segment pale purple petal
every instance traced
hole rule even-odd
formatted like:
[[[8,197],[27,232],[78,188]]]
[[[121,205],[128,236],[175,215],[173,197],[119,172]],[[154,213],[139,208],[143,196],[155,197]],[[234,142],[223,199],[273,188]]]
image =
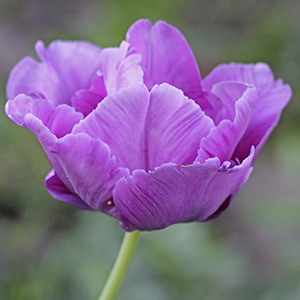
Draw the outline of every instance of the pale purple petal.
[[[44,149],[47,156],[51,164],[60,178],[63,182],[67,189],[71,190],[71,193],[75,193],[74,189],[68,180],[64,171],[64,168],[59,160],[51,151],[56,145],[58,141],[57,137],[53,134],[47,126],[37,117],[31,113],[27,113],[24,118],[24,126],[35,134]]]
[[[13,69],[9,77],[7,87],[7,95],[8,99],[14,99],[18,94],[37,95],[46,99],[54,106],[64,103],[70,104],[72,95],[78,90],[82,89],[86,89],[90,87],[93,79],[100,65],[100,60],[101,48],[86,42],[60,41],[53,41],[46,50],[43,43],[40,41],[36,43],[36,51],[42,62],[38,62],[29,57],[23,59]]]
[[[279,120],[281,113],[283,109],[290,99],[292,92],[290,86],[285,84],[280,80],[275,81],[270,89],[266,90],[258,95],[258,102],[252,118],[247,130],[240,142],[235,152],[235,156],[243,159],[246,155],[247,149],[252,145],[256,146],[256,150],[255,157],[256,157],[262,148],[265,142],[277,124]]]
[[[257,92],[255,87],[246,85],[242,83],[228,82],[221,82],[221,83],[214,85],[213,92],[219,98],[223,108],[217,117],[221,122],[211,130],[207,138],[203,138],[200,145],[199,154],[196,161],[203,163],[207,158],[214,157],[218,157],[221,162],[231,159],[236,147],[240,141],[247,129],[256,105],[257,97]],[[250,151],[251,145],[248,149],[248,156]]]
[[[57,75],[50,71],[47,65],[39,62],[30,57],[25,57],[14,67],[9,76],[6,88],[7,99],[13,99],[20,94],[24,94],[30,96],[35,95],[49,98],[53,101],[54,96],[56,93],[56,85],[60,83]]]
[[[37,117],[42,119],[45,123],[46,122],[53,110],[47,101],[43,99],[37,98],[35,99],[29,96],[23,94],[19,94],[15,99],[7,101],[5,107],[5,111],[9,119],[13,122],[19,126],[24,126],[24,118],[28,113],[32,113],[34,109],[38,116]]]
[[[92,210],[92,208],[82,201],[78,196],[68,190],[64,184],[57,175],[54,170],[51,170],[46,177],[45,182],[46,187],[51,196],[56,199],[73,205],[81,209],[86,210]]]
[[[30,130],[36,135],[43,147],[49,160],[61,182],[59,184],[57,178],[47,177],[48,188],[52,190],[52,194],[59,199],[81,207],[86,210],[88,205],[93,210],[101,210],[106,213],[111,215],[115,215],[115,209],[113,205],[107,205],[106,201],[112,197],[112,189],[115,183],[119,178],[128,174],[127,169],[119,169],[115,168],[115,159],[111,154],[109,147],[99,140],[95,140],[84,134],[80,134],[75,136],[66,134],[72,130],[74,123],[78,122],[82,115],[76,112],[73,108],[66,105],[61,105],[53,110],[45,99],[33,99],[24,95],[20,95],[14,100],[9,101],[6,106],[6,113],[17,123],[24,126]],[[86,206],[80,204],[75,195],[76,195],[86,203]]]
[[[30,97],[23,94],[17,96],[14,100],[10,100],[6,103],[5,110],[8,117],[19,126],[24,126],[35,134],[42,144],[51,147],[56,143],[57,139],[56,137],[45,124],[48,120],[53,112],[53,110],[45,99],[33,99]]]
[[[193,101],[185,97],[181,91],[167,84],[164,84],[153,88],[150,94],[144,85],[138,85],[123,89],[116,93],[104,99],[98,106],[96,110],[74,128],[73,133],[84,132],[95,138],[99,138],[108,145],[117,159],[118,165],[125,167],[129,167],[131,171],[138,169],[153,170],[155,167],[167,162],[172,162],[180,164],[189,164],[193,162],[197,155],[197,151],[199,147],[201,138],[206,136],[213,126],[212,120],[203,114],[199,106]]]
[[[145,168],[145,137],[144,135],[145,123],[149,101],[149,93],[147,89],[144,85],[140,84],[127,88],[125,88],[109,96],[102,101],[95,110],[74,128],[73,133],[77,133],[82,132],[86,133],[95,139],[99,139],[109,145],[113,155],[116,156],[118,166],[126,167],[133,171],[134,169]]]
[[[210,99],[211,106],[214,107],[214,114],[208,114],[214,121],[215,125],[217,125],[223,120],[228,119],[233,122],[236,116],[236,103],[243,95],[246,91],[246,95],[249,91],[249,90],[254,91],[255,87],[244,83],[237,82],[223,81],[213,86],[211,95],[214,95],[215,97]],[[257,98],[257,95],[254,97]]]
[[[89,90],[81,90],[77,92],[76,93],[71,99],[73,107],[78,111],[83,113],[84,117],[91,113],[91,111],[95,109],[97,106],[99,102],[100,102],[106,97],[107,93],[104,83],[103,77],[102,75],[94,78],[92,85]]]
[[[76,124],[83,118],[82,114],[75,111],[74,108],[64,104],[62,104],[55,108],[49,118],[45,124],[56,137],[58,138],[62,137],[71,132],[75,124]]]
[[[101,67],[97,77],[93,81],[91,88],[87,90],[82,90],[76,93],[72,99],[72,103],[76,110],[81,111],[86,117],[103,99],[106,96],[132,84],[141,83],[143,82],[143,72],[139,64],[141,58],[139,54],[134,54],[128,55],[128,48],[129,46],[127,42],[122,42],[119,48],[107,48],[102,51],[101,56]]]
[[[112,156],[109,147],[98,139],[94,139],[83,133],[74,135],[68,135],[58,140],[55,146],[51,149],[51,153],[57,158],[61,166],[63,172],[57,172],[60,179],[65,183],[66,179],[73,188],[75,193],[89,206],[95,210],[100,210],[111,215],[115,215],[115,209],[113,203],[107,201],[112,197],[112,190],[115,184],[118,179],[129,174],[128,170],[124,168],[115,168],[115,157]]]
[[[254,85],[258,92],[258,99],[255,110],[247,130],[236,149],[234,156],[238,157],[241,160],[245,158],[248,154],[249,150],[253,144],[256,148],[256,156],[261,149],[265,141],[276,125],[279,119],[282,110],[289,100],[291,96],[291,90],[289,86],[285,84],[280,80],[275,80],[272,72],[268,65],[261,63],[245,65],[243,64],[232,63],[227,65],[221,65],[215,68],[203,81],[203,89],[210,91],[215,83],[226,81],[238,81]]]
[[[61,105],[53,109],[49,103],[45,99],[41,98],[34,98],[27,96],[23,94],[19,94],[14,100],[9,100],[6,104],[5,109],[6,113],[11,120],[15,123],[20,126],[25,126],[28,130],[34,131],[31,127],[31,123],[25,122],[26,116],[30,114],[42,122],[42,126],[44,126],[49,129],[52,134],[59,138],[71,132],[74,125],[80,121],[83,117],[81,113],[76,112],[72,107],[65,105]]]
[[[108,95],[115,92],[120,89],[136,83],[143,83],[143,73],[142,69],[139,64],[141,60],[141,56],[138,54],[134,54],[128,55],[129,44],[123,40],[119,48],[107,48],[102,51],[101,62],[101,69],[103,76],[106,89]]]
[[[239,188],[241,184],[245,182],[251,171],[251,164],[254,153],[254,149],[252,149],[250,156],[242,162],[242,164],[231,168],[229,162],[226,162],[221,165],[219,159],[215,158],[207,160],[205,164],[196,163],[191,166],[181,166],[173,164],[166,164],[159,167],[153,172],[146,172],[143,170],[137,170],[129,177],[120,179],[117,183],[113,192],[115,204],[118,209],[120,214],[121,226],[126,230],[150,230],[161,229],[178,222],[204,221],[216,212],[225,200]]]
[[[201,96],[201,80],[199,70],[193,54],[189,46],[184,37],[179,30],[168,24],[162,21],[158,21],[153,27],[149,20],[139,20],[131,26],[127,33],[126,39],[130,45],[130,49],[135,53],[141,54],[142,58],[141,64],[144,72],[144,81],[149,90],[156,84],[160,84],[166,82],[182,90],[186,96],[196,101]]]
[[[236,81],[254,85],[258,91],[260,91],[273,84],[274,80],[274,77],[272,72],[268,65],[264,63],[251,64],[231,63],[229,64],[222,64],[213,69],[203,80],[202,83],[203,89],[207,91],[211,91],[214,84],[224,81]]]
[[[61,164],[55,156],[50,152],[57,143],[58,138],[70,132],[75,124],[82,118],[81,114],[77,112],[73,108],[66,105],[61,105],[54,109],[50,105],[45,99],[33,98],[21,94],[14,99],[7,102],[5,107],[6,113],[11,120],[20,126],[24,126],[35,134],[43,147],[50,162],[58,174],[64,174]],[[72,187],[68,181],[60,176],[64,183],[70,191],[74,192]]]
[[[184,96],[181,91],[167,84],[163,84],[152,88],[150,95],[150,105],[149,105],[145,131],[147,154],[147,166],[146,170],[154,170],[154,168],[168,162],[187,165],[193,163],[197,155],[201,139],[206,136],[214,125],[212,120],[203,113],[198,105],[193,101]]]
[[[34,133],[39,140],[47,154],[47,150],[55,145],[57,141],[57,138],[41,120],[37,117],[31,113],[29,113],[25,115],[24,120],[24,127],[25,127]]]

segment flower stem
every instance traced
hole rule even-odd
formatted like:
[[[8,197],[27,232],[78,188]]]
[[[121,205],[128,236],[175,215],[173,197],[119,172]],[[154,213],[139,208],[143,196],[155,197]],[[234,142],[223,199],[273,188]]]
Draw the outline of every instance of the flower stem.
[[[116,296],[124,278],[131,261],[139,239],[140,231],[135,231],[133,232],[126,232],[117,258],[106,283],[98,300],[113,300]]]

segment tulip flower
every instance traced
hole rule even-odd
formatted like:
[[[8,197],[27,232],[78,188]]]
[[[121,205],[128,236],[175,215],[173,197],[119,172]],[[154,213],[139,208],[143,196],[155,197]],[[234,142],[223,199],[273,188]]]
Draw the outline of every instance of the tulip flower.
[[[100,211],[120,220],[121,226],[127,231],[148,231],[161,229],[179,222],[207,221],[216,217],[227,208],[240,186],[246,182],[252,170],[253,162],[278,121],[282,110],[291,97],[291,88],[280,80],[275,80],[271,70],[266,64],[260,63],[247,65],[235,63],[220,65],[202,80],[194,55],[184,37],[177,29],[161,20],[153,25],[147,20],[138,20],[130,29],[120,47],[103,49],[87,42],[53,41],[47,49],[42,42],[37,42],[36,49],[40,62],[28,57],[21,60],[12,71],[8,79],[6,113],[13,122],[30,130],[37,136],[53,168],[46,178],[46,187],[53,197],[85,210]]]

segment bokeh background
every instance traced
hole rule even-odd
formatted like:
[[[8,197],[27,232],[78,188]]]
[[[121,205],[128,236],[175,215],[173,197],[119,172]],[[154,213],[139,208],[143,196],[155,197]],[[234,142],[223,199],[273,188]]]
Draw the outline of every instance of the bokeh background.
[[[225,0],[119,0],[115,1],[57,0],[0,0],[0,236],[0,300],[9,300],[96,299],[104,283],[119,249],[123,233],[117,221],[100,213],[85,212],[50,198],[44,186],[44,177],[51,168],[44,153],[33,134],[9,121],[4,112],[6,80],[10,70],[25,55],[34,55],[33,46],[36,40],[41,39],[47,43],[54,39],[79,39],[88,40],[104,47],[119,45],[130,25],[139,18],[148,18],[152,21],[163,19],[177,27],[183,32],[195,53],[203,77],[216,65],[223,62],[238,61],[245,63],[263,61],[270,64],[276,76],[291,84],[293,91],[293,99],[284,111],[279,125],[268,141],[254,165],[254,171],[246,185],[240,189],[231,207],[218,219],[209,223],[178,224],[161,231],[142,234],[140,243],[118,299],[133,300],[180,300],[184,299],[227,300],[300,300],[300,292],[300,104],[300,1],[251,0],[245,1]]]

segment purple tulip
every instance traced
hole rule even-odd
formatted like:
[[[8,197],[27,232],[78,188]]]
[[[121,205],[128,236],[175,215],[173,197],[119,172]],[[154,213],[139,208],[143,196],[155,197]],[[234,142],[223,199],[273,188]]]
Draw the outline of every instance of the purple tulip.
[[[153,25],[147,20],[141,20],[132,25],[120,47],[103,49],[85,42],[53,41],[46,50],[42,42],[36,43],[36,50],[41,62],[28,57],[21,60],[12,71],[8,79],[6,113],[12,121],[31,130],[40,141],[53,168],[46,178],[46,187],[53,197],[86,210],[100,211],[119,219],[123,228],[128,231],[161,229],[178,222],[207,221],[219,215],[229,204],[237,190],[248,179],[253,161],[278,121],[282,110],[291,97],[290,87],[275,79],[269,67],[265,64],[246,65],[233,63],[219,66],[202,80],[193,54],[183,35],[175,28],[161,21]]]

